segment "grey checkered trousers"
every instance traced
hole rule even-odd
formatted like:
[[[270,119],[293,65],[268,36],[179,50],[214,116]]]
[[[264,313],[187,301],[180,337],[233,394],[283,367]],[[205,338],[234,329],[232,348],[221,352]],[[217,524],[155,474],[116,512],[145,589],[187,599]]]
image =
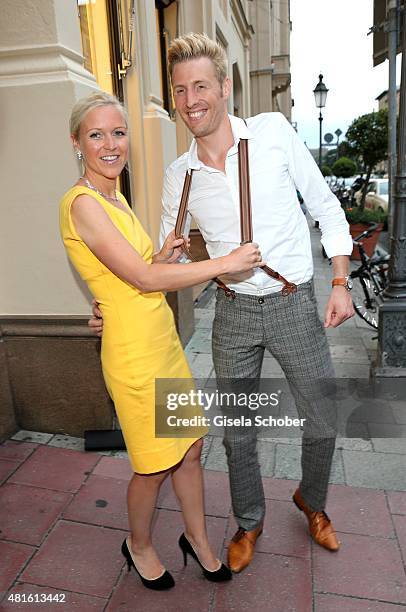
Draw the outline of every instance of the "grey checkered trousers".
[[[333,379],[334,372],[324,329],[318,315],[312,280],[297,286],[297,292],[283,297],[280,292],[262,296],[238,294],[234,300],[218,288],[212,338],[213,358],[219,392],[249,393],[258,392],[264,352],[266,348],[280,364],[295,400],[299,417],[306,419],[303,432],[301,461],[302,477],[300,488],[303,499],[313,511],[323,510],[326,503],[328,484],[335,444],[335,421],[334,408],[323,393],[318,393],[318,386],[325,381]],[[223,441],[227,455],[233,511],[238,525],[247,530],[253,530],[262,523],[265,512],[264,494],[257,455],[257,428],[226,427]]]

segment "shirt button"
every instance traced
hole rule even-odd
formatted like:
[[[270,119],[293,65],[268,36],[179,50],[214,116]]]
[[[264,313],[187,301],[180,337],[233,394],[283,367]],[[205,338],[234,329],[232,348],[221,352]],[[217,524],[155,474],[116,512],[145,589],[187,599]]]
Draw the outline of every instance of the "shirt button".
[[[264,299],[265,298],[261,297],[259,298],[258,299],[258,303],[260,304],[264,304]]]

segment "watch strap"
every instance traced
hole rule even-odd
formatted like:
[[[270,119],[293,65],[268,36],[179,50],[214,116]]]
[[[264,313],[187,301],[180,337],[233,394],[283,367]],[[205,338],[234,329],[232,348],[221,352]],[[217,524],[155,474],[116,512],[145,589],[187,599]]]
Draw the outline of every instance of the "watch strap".
[[[348,288],[348,277],[337,277],[332,280],[332,287],[339,286],[343,286],[346,288]]]

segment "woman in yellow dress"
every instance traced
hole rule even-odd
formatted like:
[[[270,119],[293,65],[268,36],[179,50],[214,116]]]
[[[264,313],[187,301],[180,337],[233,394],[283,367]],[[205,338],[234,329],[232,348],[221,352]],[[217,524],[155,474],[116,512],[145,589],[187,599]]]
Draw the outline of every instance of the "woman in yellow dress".
[[[213,582],[231,579],[231,571],[215,557],[208,542],[204,516],[203,485],[200,457],[202,445],[201,434],[188,437],[155,437],[155,379],[191,379],[191,374],[176,332],[172,313],[162,292],[191,286],[220,275],[250,270],[262,264],[257,244],[243,245],[226,256],[211,260],[185,265],[175,263],[179,256],[183,239],[178,239],[171,233],[160,251],[153,256],[152,243],[124,198],[116,189],[116,181],[126,163],[128,155],[128,125],[126,111],[116,98],[104,92],[97,92],[79,101],[72,111],[70,126],[72,142],[84,169],[82,177],[63,197],[60,204],[60,225],[62,238],[70,259],[96,299],[102,312],[104,322],[101,357],[104,379],[117,413],[134,473],[127,494],[129,524],[131,535],[123,542],[122,551],[129,568],[134,567],[146,588],[161,590],[174,586],[173,578],[161,563],[151,541],[151,525],[156,499],[162,483],[169,473],[183,513],[185,530],[179,541],[186,562],[188,552],[199,564],[206,578]]]

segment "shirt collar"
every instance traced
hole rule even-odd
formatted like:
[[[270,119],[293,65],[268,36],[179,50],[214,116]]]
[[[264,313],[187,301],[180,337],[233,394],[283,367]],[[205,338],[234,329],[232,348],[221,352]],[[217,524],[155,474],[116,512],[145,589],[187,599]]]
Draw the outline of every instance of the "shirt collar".
[[[234,139],[234,147],[237,148],[240,139],[249,139],[253,138],[253,135],[246,124],[243,119],[229,114],[228,116],[230,121]],[[189,149],[187,161],[188,161],[188,169],[200,170],[203,165],[201,161],[198,159],[197,152],[197,144],[195,138],[193,138],[191,145]],[[218,172],[214,169],[212,169],[213,172]]]

